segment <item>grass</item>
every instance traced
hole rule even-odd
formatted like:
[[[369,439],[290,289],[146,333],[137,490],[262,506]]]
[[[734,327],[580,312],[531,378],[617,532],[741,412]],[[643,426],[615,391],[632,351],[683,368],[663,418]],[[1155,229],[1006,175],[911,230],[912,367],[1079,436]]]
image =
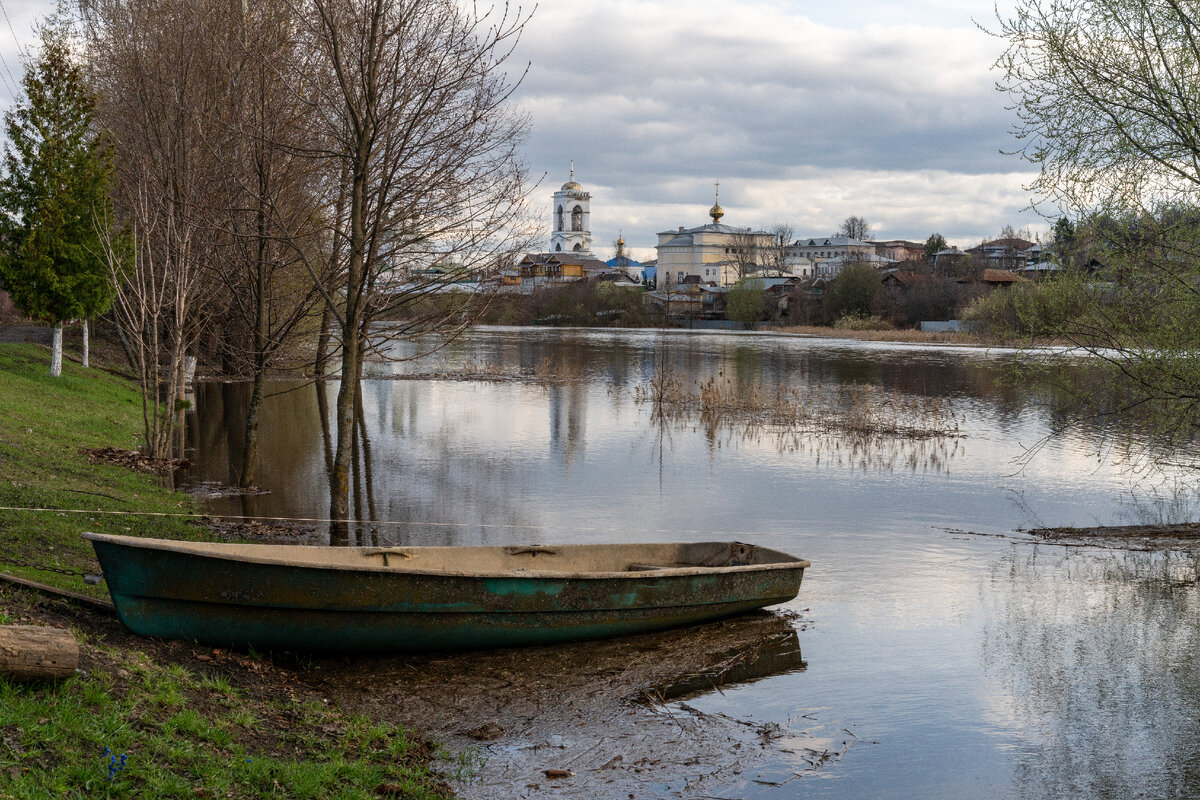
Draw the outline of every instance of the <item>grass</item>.
[[[45,348],[26,344],[0,344],[0,497],[0,568],[11,574],[102,597],[103,587],[85,587],[80,579],[3,562],[7,558],[84,572],[99,571],[90,545],[78,535],[85,529],[105,533],[201,538],[204,530],[188,524],[185,517],[153,516],[163,514],[187,514],[196,510],[191,499],[164,486],[162,479],[114,465],[89,463],[86,449],[113,446],[135,450],[141,441],[141,401],[137,389],[127,380],[94,368],[86,370],[65,360],[62,378],[49,378]]]
[[[427,743],[410,739],[398,728],[343,714],[323,703],[282,700],[248,703],[245,693],[174,665],[155,664],[137,652],[106,651],[105,670],[50,686],[32,687],[0,679],[0,798],[134,798],[362,798],[387,796],[429,800],[453,796],[427,769],[434,752]]]
[[[29,685],[0,677],[0,798],[344,798],[399,797],[426,800],[453,796],[429,770],[435,756],[432,746],[399,728],[339,712],[285,670],[254,654],[241,655],[191,646],[139,639],[71,605],[0,584],[0,624],[53,624],[72,628],[88,671],[57,684]],[[32,344],[0,344],[0,541],[0,571],[98,597],[106,596],[104,587],[87,587],[79,577],[14,565],[12,559],[74,571],[95,572],[99,566],[81,531],[203,539],[209,533],[187,519],[196,510],[191,499],[167,487],[156,477],[106,463],[90,463],[85,450],[104,447],[135,448],[140,442],[141,406],[137,388],[120,377],[66,361],[62,378],[49,378],[46,350]],[[54,615],[61,606],[76,616]]]

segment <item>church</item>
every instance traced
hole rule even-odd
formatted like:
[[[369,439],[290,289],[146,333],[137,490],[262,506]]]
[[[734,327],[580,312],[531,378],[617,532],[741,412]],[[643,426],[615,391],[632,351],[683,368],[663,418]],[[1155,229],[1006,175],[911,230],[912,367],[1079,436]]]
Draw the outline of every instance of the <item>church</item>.
[[[574,167],[572,162],[569,180],[553,196],[553,218],[550,251],[554,253],[573,253],[586,258],[596,258],[593,253],[590,226],[590,193],[583,190],[582,186],[574,180]]]
[[[776,245],[774,235],[767,231],[735,227],[720,222],[725,213],[719,203],[719,183],[717,186],[714,204],[708,213],[712,222],[692,229],[681,226],[677,230],[657,233],[657,264],[660,280],[672,284],[682,284],[687,282],[712,283],[721,286],[729,286],[751,273],[759,272],[768,265]]]

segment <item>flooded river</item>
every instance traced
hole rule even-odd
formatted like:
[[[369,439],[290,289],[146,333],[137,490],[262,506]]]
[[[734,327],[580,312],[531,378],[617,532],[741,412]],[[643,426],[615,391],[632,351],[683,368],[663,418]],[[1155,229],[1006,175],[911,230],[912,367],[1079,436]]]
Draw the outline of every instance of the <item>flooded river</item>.
[[[1184,474],[1141,454],[1132,432],[1081,426],[1044,441],[1064,420],[1054,382],[1087,385],[1086,362],[1036,387],[1011,376],[1012,351],[852,342],[775,335],[488,328],[417,360],[372,363],[363,390],[364,429],[357,480],[355,543],[458,544],[735,539],[781,549],[812,561],[799,596],[771,636],[791,648],[743,674],[731,672],[720,692],[696,687],[658,694],[652,710],[671,731],[705,719],[742,732],[737,757],[697,748],[698,758],[645,756],[644,771],[604,750],[604,737],[576,718],[519,736],[475,737],[482,778],[463,796],[716,797],[1196,797],[1200,788],[1200,557],[1187,551],[1138,552],[1042,544],[1021,531],[1038,526],[1155,523],[1195,519],[1200,511]],[[684,378],[832,395],[866,383],[937,414],[941,436],[864,437],[817,425],[798,432],[736,419],[663,418],[635,393],[664,369]],[[322,520],[328,505],[317,386],[277,387],[264,412],[260,486],[270,494],[209,500],[213,512]],[[200,487],[229,482],[245,386],[199,385],[188,431],[194,464],[187,481]],[[611,658],[595,675],[609,677],[627,657],[590,644],[563,651],[566,661]],[[518,696],[523,689],[509,667],[482,658]],[[554,786],[542,771],[553,766],[576,773]],[[663,646],[686,648],[686,632]]]

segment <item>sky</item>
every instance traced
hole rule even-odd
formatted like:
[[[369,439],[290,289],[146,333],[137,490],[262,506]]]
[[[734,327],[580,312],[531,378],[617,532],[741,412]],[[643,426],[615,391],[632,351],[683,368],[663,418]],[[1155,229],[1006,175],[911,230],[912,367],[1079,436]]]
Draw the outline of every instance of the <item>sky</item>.
[[[509,68],[514,77],[530,64],[514,99],[531,123],[525,154],[535,186],[530,201],[542,214],[548,248],[552,193],[569,179],[572,160],[576,179],[591,196],[591,225],[595,255],[608,259],[620,234],[634,258],[653,258],[657,232],[706,224],[718,180],[725,224],[758,228],[789,224],[797,237],[830,236],[849,215],[865,217],[876,239],[924,240],[935,231],[961,247],[996,237],[1006,225],[1043,233],[1050,225],[1033,210],[1027,187],[1037,171],[1013,154],[1012,115],[994,84],[1000,76],[991,67],[1003,44],[979,28],[996,29],[994,0],[915,0],[911,2],[797,0],[541,0]],[[22,74],[18,46],[32,42],[32,21],[54,7],[48,0],[0,0],[6,17],[0,20],[0,103],[9,104],[9,86]],[[1012,0],[1001,0],[1000,13],[1011,8]]]

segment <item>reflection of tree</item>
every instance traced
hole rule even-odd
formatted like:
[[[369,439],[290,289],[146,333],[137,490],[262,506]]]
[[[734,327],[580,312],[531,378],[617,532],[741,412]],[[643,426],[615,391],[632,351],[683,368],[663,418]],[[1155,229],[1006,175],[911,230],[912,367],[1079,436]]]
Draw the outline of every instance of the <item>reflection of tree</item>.
[[[1032,549],[1014,549],[995,566],[991,579],[1011,588],[987,594],[1001,604],[989,614],[982,653],[986,671],[996,683],[995,714],[1030,741],[1030,746],[1013,751],[1017,760],[1016,795],[1027,798],[1097,797],[1194,797],[1200,795],[1200,770],[1195,744],[1200,734],[1200,554],[1079,551],[1040,546]]]

